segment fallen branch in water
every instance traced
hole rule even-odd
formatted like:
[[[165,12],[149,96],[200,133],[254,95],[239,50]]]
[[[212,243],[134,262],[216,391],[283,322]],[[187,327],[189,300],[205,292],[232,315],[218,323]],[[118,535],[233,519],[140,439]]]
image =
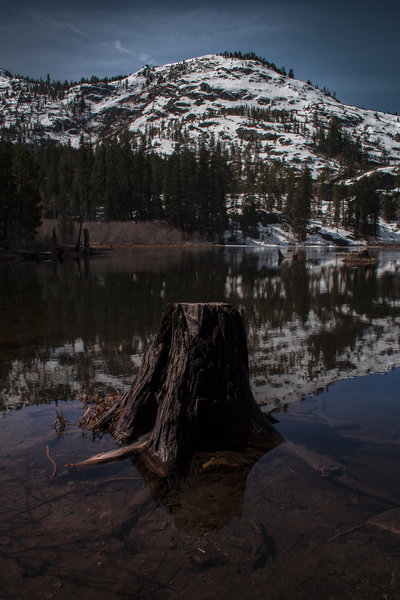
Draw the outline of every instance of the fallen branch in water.
[[[357,493],[361,493],[393,505],[399,505],[399,499],[377,488],[372,487],[362,481],[360,481],[348,473],[344,465],[331,458],[322,455],[302,445],[286,442],[283,447],[284,450],[294,453],[322,477],[334,480],[338,483],[349,488]]]
[[[341,537],[358,530],[366,526],[375,526],[388,531],[396,535],[400,535],[400,508],[395,508],[383,512],[368,520],[364,523],[338,533],[325,542],[330,543],[340,538]]]
[[[360,529],[366,525],[366,522],[362,524],[358,525],[340,532],[336,534],[327,540],[326,543],[328,544],[340,538]]]
[[[285,442],[284,449],[294,453],[313,469],[315,471],[319,473],[321,477],[327,477],[336,478],[345,473],[345,466],[335,460],[322,455],[301,445],[289,442]]]
[[[136,442],[118,449],[103,453],[98,454],[91,457],[81,462],[64,465],[68,468],[92,466],[106,463],[122,459],[134,454],[139,454],[145,451],[148,445],[148,441],[147,439],[140,442]]]
[[[57,470],[57,466],[55,462],[50,455],[49,448],[48,444],[47,446],[46,444],[46,455],[49,460],[52,464],[53,466],[53,470],[49,481],[51,482],[56,474]]]

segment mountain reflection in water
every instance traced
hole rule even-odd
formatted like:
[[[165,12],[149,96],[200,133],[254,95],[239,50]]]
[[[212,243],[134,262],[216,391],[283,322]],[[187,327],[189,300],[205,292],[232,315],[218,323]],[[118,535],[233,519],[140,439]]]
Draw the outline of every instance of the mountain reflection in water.
[[[262,457],[201,456],[193,471],[173,489],[154,481],[128,460],[82,469],[66,469],[64,465],[116,448],[110,435],[93,438],[76,425],[84,409],[76,394],[91,390],[123,390],[131,383],[148,341],[159,330],[161,315],[169,301],[225,301],[246,307],[252,387],[259,402],[280,406],[341,377],[386,369],[399,362],[399,279],[396,253],[380,253],[377,266],[359,269],[344,268],[337,253],[308,253],[303,261],[286,259],[278,266],[278,252],[228,248],[194,249],[163,248],[126,251],[86,264],[9,265],[0,269],[0,408],[32,404],[1,419],[0,446],[0,597],[15,600],[83,597],[89,600],[137,599],[168,600],[172,598],[259,600],[267,596],[276,600],[398,598],[399,583],[400,429],[400,371],[339,382],[319,394],[291,404],[278,417],[277,429],[286,441]]]
[[[336,252],[309,251],[303,260],[285,260],[279,265],[277,249],[263,250],[240,248],[174,248],[152,249],[122,250],[86,265],[77,263],[2,266],[0,273],[0,409],[73,398],[78,394],[97,388],[103,390],[125,390],[131,383],[149,340],[157,332],[162,314],[168,302],[177,301],[199,302],[222,301],[244,306],[246,313],[250,367],[253,389],[258,402],[274,408],[306,396],[338,379],[386,370],[400,363],[399,339],[400,327],[400,278],[397,252],[379,252],[377,265],[357,268],[345,267]]]

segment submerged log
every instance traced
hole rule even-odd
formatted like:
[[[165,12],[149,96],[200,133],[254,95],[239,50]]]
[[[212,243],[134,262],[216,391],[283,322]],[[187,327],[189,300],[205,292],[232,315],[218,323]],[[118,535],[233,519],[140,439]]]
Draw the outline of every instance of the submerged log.
[[[247,346],[242,312],[227,303],[177,303],[168,305],[161,323],[160,332],[150,345],[131,389],[124,397],[119,408],[120,413],[113,434],[118,444],[127,445],[146,438],[146,451],[162,468],[166,473],[183,473],[195,452],[228,449],[239,451],[249,446],[257,447],[266,451],[280,443],[283,439],[256,404],[251,389],[249,379]]]

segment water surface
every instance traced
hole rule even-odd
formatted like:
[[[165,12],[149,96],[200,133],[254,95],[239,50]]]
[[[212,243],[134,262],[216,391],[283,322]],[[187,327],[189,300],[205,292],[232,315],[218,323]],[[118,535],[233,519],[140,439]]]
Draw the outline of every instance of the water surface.
[[[286,260],[279,265],[277,251],[226,248],[198,249],[169,248],[128,250],[88,263],[6,265],[0,271],[0,548],[0,599],[70,598],[71,594],[91,599],[210,598],[400,598],[399,535],[367,523],[377,515],[399,508],[400,408],[399,334],[400,316],[398,256],[395,252],[380,253],[377,266],[359,269],[344,267],[337,253],[310,252],[303,260]],[[162,312],[170,301],[226,301],[246,308],[251,379],[256,400],[279,419],[278,428],[287,441],[258,461],[250,471],[235,472],[222,479],[211,476],[182,487],[180,498],[160,497],[129,460],[80,471],[64,468],[66,464],[115,447],[108,436],[94,440],[76,425],[84,409],[77,395],[97,389],[101,394],[129,387],[149,340],[157,332]],[[67,420],[65,431],[60,431],[60,414]],[[58,464],[55,477],[49,456]]]

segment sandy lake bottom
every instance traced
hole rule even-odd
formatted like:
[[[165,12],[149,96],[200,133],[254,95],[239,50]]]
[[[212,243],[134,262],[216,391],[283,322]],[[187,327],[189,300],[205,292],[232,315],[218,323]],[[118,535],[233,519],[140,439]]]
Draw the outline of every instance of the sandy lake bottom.
[[[400,454],[400,427],[399,412],[400,370],[386,374],[339,382],[321,394],[289,406],[286,412],[279,413],[277,427],[287,441],[262,457],[243,478],[235,472],[200,480],[197,488],[186,490],[176,503],[156,503],[148,486],[130,461],[77,470],[66,470],[64,464],[114,447],[110,438],[93,441],[75,425],[83,409],[78,401],[27,407],[10,413],[0,421],[0,600],[66,599],[75,596],[89,600],[190,598],[194,599],[326,599],[395,600],[400,597],[400,484],[398,469]],[[68,422],[64,435],[57,437],[53,424],[60,408]],[[58,469],[52,480],[53,466],[46,453],[46,445]]]

